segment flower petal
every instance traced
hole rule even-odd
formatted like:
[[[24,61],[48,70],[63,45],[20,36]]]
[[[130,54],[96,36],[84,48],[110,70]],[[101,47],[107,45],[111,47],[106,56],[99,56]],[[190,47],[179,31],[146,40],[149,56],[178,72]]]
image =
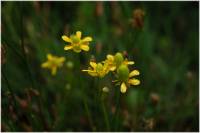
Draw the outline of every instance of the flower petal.
[[[85,51],[89,51],[89,46],[87,45],[81,45],[81,49]]]
[[[111,72],[112,71],[115,71],[116,70],[116,66],[114,66],[110,67]]]
[[[92,41],[92,37],[86,37],[81,40],[83,42],[87,42]]]
[[[133,65],[135,63],[132,61],[128,61],[128,65]]]
[[[123,82],[121,85],[120,89],[121,93],[125,93],[127,89],[126,84]]]
[[[133,70],[129,75],[129,77],[132,77],[140,74],[138,70]]]
[[[86,72],[90,71],[92,70],[83,70],[81,71]]]
[[[114,56],[112,55],[107,55],[107,59],[110,60],[114,60]]]
[[[43,63],[42,63],[41,67],[44,68],[48,68],[49,66],[49,62],[45,62]]]
[[[55,75],[57,71],[57,67],[53,67],[51,73],[53,75]]]
[[[98,76],[98,74],[96,72],[92,71],[88,71],[88,74],[92,76]]]
[[[63,62],[65,61],[65,57],[61,57],[57,59],[57,62],[59,67],[63,66]]]
[[[64,48],[64,50],[69,50],[73,48],[72,45],[66,45]]]
[[[140,80],[133,78],[134,79],[129,79],[128,82],[129,84],[134,85],[139,85],[140,84]]]
[[[125,59],[123,63],[126,65],[133,65],[134,63],[134,61],[128,61],[128,59]]]
[[[97,65],[95,62],[90,62],[90,65],[95,69]]]
[[[95,71],[91,70],[81,70],[84,72],[88,72],[89,75],[94,76],[98,76],[98,75]]]
[[[65,61],[65,57],[61,57],[58,59],[59,60],[57,61],[61,63]]]
[[[70,38],[65,35],[63,35],[62,38],[65,42],[67,42],[71,43],[72,42]]]
[[[73,47],[73,51],[77,53],[80,53],[81,51],[80,47]]]
[[[81,35],[82,35],[81,31],[77,31],[76,34],[76,36],[80,39],[81,39]]]
[[[48,60],[52,60],[53,56],[51,54],[47,54],[47,58]]]

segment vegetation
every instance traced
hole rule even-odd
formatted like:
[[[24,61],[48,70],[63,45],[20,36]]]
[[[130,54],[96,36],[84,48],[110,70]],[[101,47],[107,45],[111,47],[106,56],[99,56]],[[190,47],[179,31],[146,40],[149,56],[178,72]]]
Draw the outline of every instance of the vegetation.
[[[199,131],[199,104],[198,87],[199,71],[198,67],[199,63],[198,53],[199,27],[199,2],[99,2],[7,2],[3,1],[1,5],[1,69],[1,130],[4,131]],[[86,39],[88,47],[82,41],[78,47],[73,44],[84,40],[79,40],[80,32],[76,35],[77,30],[82,32],[81,37],[90,37]],[[123,59],[117,57],[113,66],[114,56],[120,55]],[[135,82],[130,76],[130,74],[137,76]],[[126,65],[128,60],[131,65]],[[110,64],[107,68],[105,63]],[[119,82],[112,82],[117,79]]]

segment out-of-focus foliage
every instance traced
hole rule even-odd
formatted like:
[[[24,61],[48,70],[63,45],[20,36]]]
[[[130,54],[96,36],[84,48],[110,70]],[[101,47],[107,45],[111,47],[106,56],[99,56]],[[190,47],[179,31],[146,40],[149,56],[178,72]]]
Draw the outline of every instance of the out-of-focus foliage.
[[[198,2],[102,2],[2,2],[1,5],[1,74],[1,125],[2,131],[199,131],[199,118],[198,79],[199,78],[198,61],[198,40],[199,35],[198,31],[199,25]],[[130,87],[126,93],[119,96],[120,88],[112,83],[113,76],[109,75],[101,79],[91,77],[80,71],[87,68],[90,59],[93,58],[98,61],[105,59],[107,54],[114,54],[117,52],[123,52],[129,59],[135,62],[132,68],[137,68],[141,74],[139,77],[141,84],[136,87]],[[65,42],[61,38],[62,35],[69,35],[80,30],[84,36],[92,36],[93,40],[90,45],[90,52],[77,54],[70,51],[64,51]],[[48,53],[58,56],[65,56],[66,62],[62,68],[58,69],[56,76],[52,76],[50,72],[41,68],[41,64],[45,61]],[[102,92],[101,98],[99,97],[97,92]]]

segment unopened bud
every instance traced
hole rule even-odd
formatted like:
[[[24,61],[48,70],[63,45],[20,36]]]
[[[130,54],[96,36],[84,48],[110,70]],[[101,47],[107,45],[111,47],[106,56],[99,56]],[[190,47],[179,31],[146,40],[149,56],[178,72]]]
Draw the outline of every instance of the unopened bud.
[[[102,88],[102,91],[107,93],[108,91],[109,93],[109,88],[105,86],[105,87]]]
[[[125,65],[120,65],[118,69],[117,68],[117,73],[120,80],[122,81],[126,81],[128,79],[129,75],[129,70],[127,66]]]
[[[121,64],[124,60],[124,59],[122,54],[118,52],[118,53],[115,54],[114,59],[115,62],[117,66],[120,66]]]
[[[71,61],[67,61],[66,64],[67,68],[72,69],[74,66],[73,62]]]

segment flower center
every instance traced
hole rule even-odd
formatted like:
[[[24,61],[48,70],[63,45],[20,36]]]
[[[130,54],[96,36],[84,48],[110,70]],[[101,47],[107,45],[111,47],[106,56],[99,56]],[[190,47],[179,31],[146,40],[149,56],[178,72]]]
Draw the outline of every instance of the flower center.
[[[51,61],[51,65],[52,67],[56,67],[58,64],[56,60],[52,59]]]
[[[72,42],[76,44],[80,42],[80,37],[79,39],[76,35],[72,35],[71,37],[70,35],[70,40],[71,38]]]
[[[100,73],[103,69],[103,65],[100,63],[98,63],[96,69],[97,73]]]

